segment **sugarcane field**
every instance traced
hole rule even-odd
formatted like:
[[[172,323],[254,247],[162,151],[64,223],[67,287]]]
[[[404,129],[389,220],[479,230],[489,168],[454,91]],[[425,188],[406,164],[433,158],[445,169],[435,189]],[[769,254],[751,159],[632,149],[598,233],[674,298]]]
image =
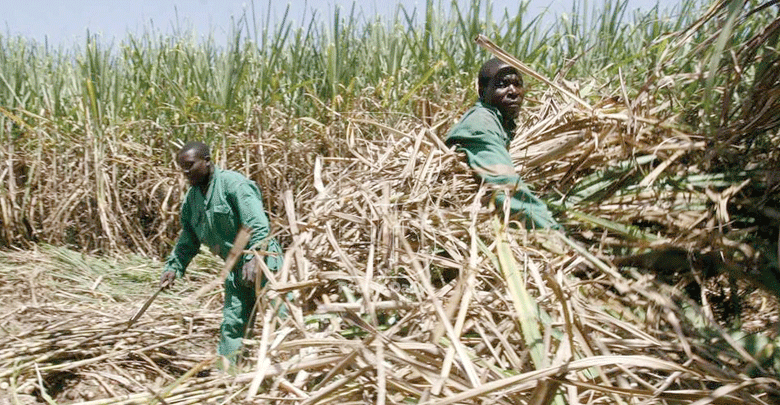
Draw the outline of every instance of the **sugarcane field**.
[[[525,404],[529,405],[780,404],[780,2],[773,0],[682,1],[673,9],[627,13],[627,0],[606,0],[600,10],[577,0],[572,14],[548,27],[524,17],[526,2],[492,19],[489,2],[427,2],[415,10],[402,9],[388,20],[339,9],[299,23],[248,16],[237,20],[227,45],[182,34],[169,37],[153,31],[106,45],[95,37],[63,49],[0,32],[0,405],[65,404]],[[499,146],[456,141],[471,117],[487,117],[507,143]],[[231,205],[202,213],[223,185]],[[490,133],[481,120],[472,131]]]

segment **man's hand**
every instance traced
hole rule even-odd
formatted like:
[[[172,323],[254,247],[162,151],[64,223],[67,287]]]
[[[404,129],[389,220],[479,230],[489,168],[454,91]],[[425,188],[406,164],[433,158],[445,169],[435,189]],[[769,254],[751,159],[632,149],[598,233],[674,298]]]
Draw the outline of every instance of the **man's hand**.
[[[173,286],[175,281],[176,273],[173,271],[164,271],[161,277],[159,286],[162,288],[166,288],[167,289]]]
[[[257,260],[258,256],[254,256],[251,260],[244,264],[242,270],[242,274],[243,280],[251,284],[254,284],[257,272],[258,265]]]

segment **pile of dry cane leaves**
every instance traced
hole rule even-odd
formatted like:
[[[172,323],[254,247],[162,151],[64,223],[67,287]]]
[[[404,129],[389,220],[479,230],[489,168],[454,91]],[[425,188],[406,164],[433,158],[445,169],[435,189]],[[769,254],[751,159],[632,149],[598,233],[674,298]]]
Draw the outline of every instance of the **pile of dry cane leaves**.
[[[259,304],[255,337],[247,342],[246,361],[236,376],[214,370],[213,356],[220,318],[221,297],[218,291],[199,296],[193,291],[216,278],[214,263],[193,264],[188,281],[179,284],[173,294],[162,294],[138,322],[127,328],[127,321],[153,290],[160,263],[93,269],[87,257],[53,261],[46,252],[22,252],[6,255],[2,283],[4,333],[0,336],[0,404],[33,403],[141,404],[252,403],[406,403],[585,404],[622,403],[769,404],[779,400],[780,381],[764,361],[772,354],[754,350],[720,322],[705,285],[699,296],[690,296],[635,268],[618,269],[610,263],[610,253],[622,247],[677,246],[705,250],[704,235],[717,232],[723,204],[735,189],[653,187],[665,171],[675,171],[682,156],[702,152],[704,143],[651,119],[641,104],[631,113],[618,105],[591,111],[550,91],[528,115],[511,150],[525,179],[556,206],[565,207],[560,215],[568,234],[529,231],[499,219],[484,203],[490,191],[477,186],[459,155],[443,146],[440,136],[458,117],[451,111],[433,120],[437,124],[409,123],[400,130],[363,117],[341,116],[332,156],[317,156],[299,190],[280,193],[285,213],[274,224],[287,243],[284,269],[270,277]],[[594,175],[610,170],[638,175],[633,193],[605,193]],[[751,330],[766,333],[777,314],[773,296],[756,290],[755,322]],[[147,290],[122,295],[121,286],[109,291],[102,280],[132,273]],[[625,225],[641,221],[654,224],[651,231]],[[281,304],[287,307],[287,316],[277,316]]]

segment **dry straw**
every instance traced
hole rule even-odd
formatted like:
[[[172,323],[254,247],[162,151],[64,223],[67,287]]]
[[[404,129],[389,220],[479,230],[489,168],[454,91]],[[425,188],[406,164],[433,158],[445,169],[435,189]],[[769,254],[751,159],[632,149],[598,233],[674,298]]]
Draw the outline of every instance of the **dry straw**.
[[[591,107],[570,98],[572,84],[535,75],[550,87],[525,114],[510,150],[522,175],[557,211],[569,234],[533,232],[499,219],[486,204],[491,191],[476,184],[460,155],[442,146],[441,135],[458,117],[450,110],[433,105],[425,122],[407,119],[390,126],[359,112],[333,113],[330,122],[269,116],[270,129],[292,125],[322,135],[290,146],[262,137],[247,145],[245,137],[218,148],[217,160],[245,161],[241,169],[256,176],[266,194],[276,232],[286,243],[285,267],[270,277],[258,306],[257,333],[246,343],[247,355],[238,375],[227,375],[213,369],[213,352],[220,320],[220,293],[195,291],[219,277],[202,269],[220,266],[195,264],[186,283],[178,283],[175,293],[162,295],[130,329],[126,323],[156,284],[160,263],[115,264],[96,270],[96,262],[58,250],[7,253],[1,292],[3,332],[0,336],[0,393],[12,403],[31,402],[105,404],[347,403],[644,404],[666,403],[758,404],[777,403],[780,382],[771,363],[773,344],[751,345],[719,323],[722,314],[705,279],[697,296],[658,281],[665,274],[645,273],[635,269],[660,264],[653,256],[632,257],[640,266],[617,269],[610,260],[613,252],[674,246],[692,254],[683,258],[689,269],[721,252],[749,259],[755,257],[755,249],[730,233],[729,204],[747,184],[692,171],[687,163],[705,157],[705,142],[655,117],[649,85],[632,100],[609,97]],[[176,186],[159,179],[172,173],[151,166],[145,185],[163,195],[163,227],[172,225]],[[775,297],[758,291],[752,294],[764,300],[753,330],[767,332]],[[122,211],[100,220],[100,226],[121,226]],[[731,290],[749,291],[758,284],[744,276]],[[256,171],[245,149],[257,150],[263,165]],[[670,277],[682,287],[697,272]],[[104,203],[115,207],[119,196],[106,193]],[[726,259],[719,271],[739,273]],[[670,172],[684,185],[661,181]],[[93,171],[86,162],[71,169]]]
[[[572,403],[688,403],[757,404],[770,402],[779,385],[737,342],[698,310],[697,304],[646,276],[626,277],[599,258],[599,244],[583,248],[583,242],[503,225],[481,201],[489,195],[480,190],[459,155],[442,147],[437,134],[421,123],[395,129],[363,117],[341,117],[347,136],[331,138],[338,154],[318,157],[299,194],[283,193],[285,213],[277,218],[276,228],[289,237],[284,269],[271,277],[259,303],[257,340],[247,341],[248,355],[240,374],[234,377],[213,370],[211,362],[220,317],[218,295],[202,296],[197,307],[183,304],[199,285],[217,277],[200,274],[177,295],[164,295],[130,330],[125,320],[134,313],[133,305],[90,305],[79,297],[88,291],[68,292],[49,280],[54,274],[40,274],[29,282],[46,302],[1,314],[5,323],[18,330],[0,339],[0,376],[12,401],[33,397],[82,400],[85,404],[294,403]],[[621,143],[626,126],[625,113],[608,117],[571,108],[561,115],[549,104],[533,111],[553,111],[537,118],[553,127],[613,128],[583,137],[570,135],[594,146],[573,148],[525,175],[532,180],[546,175],[550,185],[565,178],[573,165],[604,161]],[[524,128],[517,140],[536,161],[545,161],[532,151],[541,143],[568,143],[567,133]],[[672,230],[681,211],[662,206],[667,199],[637,195],[626,203],[667,212],[667,226]],[[620,204],[614,195],[592,209],[581,205],[582,215],[604,216],[606,203]],[[627,234],[610,233],[604,244],[629,239]],[[86,263],[74,278],[94,278]],[[568,227],[585,226],[574,214],[565,222]],[[660,131],[637,121],[638,133]],[[42,260],[32,252],[18,262]],[[582,279],[596,264],[606,268]],[[286,305],[288,316],[277,316],[280,304]],[[372,141],[350,133],[371,133]],[[680,150],[692,150],[682,140]],[[19,271],[12,277],[25,280]]]

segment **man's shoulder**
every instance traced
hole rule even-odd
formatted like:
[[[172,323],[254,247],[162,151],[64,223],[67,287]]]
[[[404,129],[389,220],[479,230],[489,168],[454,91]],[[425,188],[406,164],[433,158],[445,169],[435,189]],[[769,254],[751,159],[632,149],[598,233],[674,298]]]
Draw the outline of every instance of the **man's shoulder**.
[[[481,133],[499,131],[503,130],[497,114],[493,109],[480,102],[478,102],[473,106],[463,115],[458,123],[453,126],[447,136],[448,141],[475,133]]]
[[[232,184],[242,184],[250,181],[247,177],[240,173],[232,170],[222,169],[215,168],[215,177],[221,181],[225,183]]]
[[[230,193],[244,192],[248,189],[250,189],[254,192],[259,193],[259,189],[256,183],[240,173],[235,171],[223,169],[217,169],[214,174],[218,173],[217,178],[220,184],[219,187],[223,193]]]
[[[463,116],[460,121],[460,123],[469,122],[482,122],[486,123],[497,124],[500,126],[500,122],[497,111],[493,108],[479,101],[477,101]]]

